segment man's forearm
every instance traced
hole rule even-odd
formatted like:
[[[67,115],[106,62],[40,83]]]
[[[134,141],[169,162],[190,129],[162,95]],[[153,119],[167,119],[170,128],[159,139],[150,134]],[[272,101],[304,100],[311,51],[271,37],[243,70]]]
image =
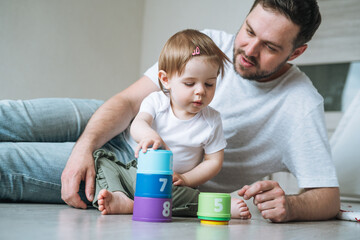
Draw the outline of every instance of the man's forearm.
[[[88,123],[83,133],[79,139],[76,145],[85,145],[92,150],[99,148],[112,138],[127,128],[131,120],[135,114],[132,110],[129,103],[124,99],[123,99],[121,95],[117,95],[102,105],[94,114]]]
[[[287,221],[325,220],[327,220],[335,217],[338,212],[340,208],[339,188],[315,188],[313,189],[307,189],[302,193],[298,195],[290,196],[286,196],[287,203],[289,212]]]
[[[153,91],[158,90],[158,87],[147,77],[144,76],[137,81],[125,90],[111,98],[99,108],[91,118],[81,136],[75,145],[62,174],[61,179],[62,186],[61,191],[61,197],[68,205],[78,208],[87,208],[86,203],[82,201],[78,193],[80,182],[85,180],[85,192],[88,200],[92,202],[94,195],[94,183],[95,175],[94,162],[92,156],[93,151],[99,148],[112,138],[127,128],[131,120],[137,112],[143,98]]]
[[[147,77],[144,76],[129,87],[107,101],[95,112],[77,143],[77,145],[83,146],[89,150],[94,150],[99,148],[112,138],[126,129],[131,121],[137,113],[143,99],[151,92],[158,90],[158,87]]]

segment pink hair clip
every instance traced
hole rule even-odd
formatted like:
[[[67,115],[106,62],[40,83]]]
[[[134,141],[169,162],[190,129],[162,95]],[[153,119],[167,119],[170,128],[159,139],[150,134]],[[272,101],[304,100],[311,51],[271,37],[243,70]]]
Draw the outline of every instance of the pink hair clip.
[[[192,54],[193,56],[198,55],[200,55],[200,51],[199,47],[196,47]]]

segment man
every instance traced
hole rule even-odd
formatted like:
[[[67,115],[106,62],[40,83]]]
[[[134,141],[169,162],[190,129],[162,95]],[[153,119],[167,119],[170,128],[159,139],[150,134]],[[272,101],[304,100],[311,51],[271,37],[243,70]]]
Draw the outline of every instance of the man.
[[[238,193],[246,199],[253,198],[254,202],[264,218],[276,222],[282,222],[298,220],[322,220],[334,217],[339,209],[339,193],[337,179],[331,157],[324,124],[323,101],[311,84],[308,78],[295,67],[287,63],[302,54],[307,48],[307,44],[319,26],[321,19],[316,1],[310,0],[303,1],[289,0],[256,0],[237,35],[233,36],[222,32],[207,30],[203,32],[209,35],[228,56],[233,58],[233,66],[226,70],[224,78],[218,80],[217,92],[211,105],[222,114],[225,136],[228,142],[223,168],[219,175],[200,188],[201,190],[224,191],[232,191],[241,188]],[[128,88],[111,98],[99,108],[91,118],[80,138],[74,146],[61,177],[61,197],[68,205],[78,208],[87,208],[86,204],[78,195],[80,182],[85,180],[85,192],[87,200],[92,201],[94,190],[94,164],[92,153],[126,129],[138,110],[142,99],[152,92],[158,90],[156,75],[157,69],[156,64],[146,72],[144,76]],[[304,193],[294,196],[287,196],[276,181],[256,181],[269,174],[278,171],[290,171],[296,176],[300,187],[305,189]],[[105,145],[115,149],[116,142]]]

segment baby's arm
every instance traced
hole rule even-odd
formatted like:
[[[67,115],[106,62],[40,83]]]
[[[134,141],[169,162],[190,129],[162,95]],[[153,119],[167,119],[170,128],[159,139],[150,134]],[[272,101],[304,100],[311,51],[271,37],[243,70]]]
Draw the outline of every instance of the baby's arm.
[[[224,149],[219,151],[211,154],[205,154],[204,161],[190,171],[183,174],[174,173],[173,178],[173,184],[178,186],[180,185],[192,187],[196,187],[204,183],[217,175],[220,171],[222,166],[224,155]]]
[[[138,152],[139,152],[141,148],[143,152],[146,152],[148,147],[152,146],[153,149],[157,149],[160,147],[167,149],[169,149],[166,145],[162,139],[155,130],[154,131],[151,127],[153,121],[153,117],[148,113],[142,112],[140,112],[134,119],[130,129],[130,133],[133,138],[138,144],[137,148],[135,150],[135,157],[138,157]]]

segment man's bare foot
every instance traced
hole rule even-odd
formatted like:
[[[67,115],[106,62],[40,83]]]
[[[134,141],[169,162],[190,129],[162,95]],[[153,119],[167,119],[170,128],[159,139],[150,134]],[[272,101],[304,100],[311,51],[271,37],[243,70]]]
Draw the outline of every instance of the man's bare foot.
[[[133,212],[133,200],[132,200],[126,196],[123,192],[111,192],[105,189],[103,189],[99,192],[98,197],[98,206],[99,204],[98,210],[102,212],[100,213],[104,215],[111,214],[129,214]]]
[[[241,199],[235,198],[231,198],[231,218],[244,219],[249,219],[251,218],[251,214],[245,202]]]

